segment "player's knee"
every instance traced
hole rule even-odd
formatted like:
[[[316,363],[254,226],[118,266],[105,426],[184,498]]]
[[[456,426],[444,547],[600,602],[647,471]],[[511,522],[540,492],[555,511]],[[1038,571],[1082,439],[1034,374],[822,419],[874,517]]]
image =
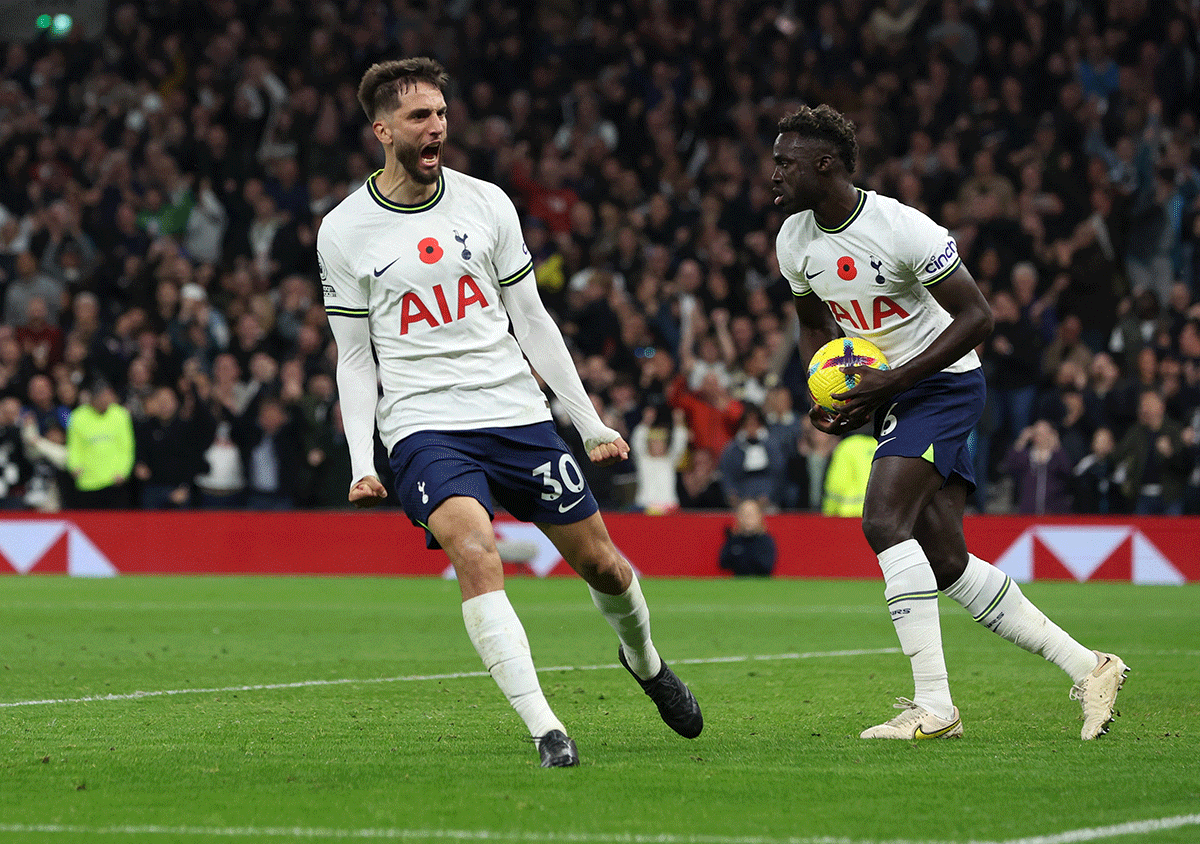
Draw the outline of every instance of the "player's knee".
[[[459,567],[470,569],[487,567],[491,562],[499,560],[494,534],[489,530],[485,532],[470,530],[455,536],[448,542],[441,542]]]
[[[627,587],[629,565],[610,542],[595,542],[589,544],[582,552],[576,562],[576,569],[588,583],[604,591],[614,593],[622,590],[616,587]]]
[[[865,511],[862,520],[862,528],[864,536],[874,552],[877,554],[899,543],[911,538],[911,531],[906,531],[901,523],[891,514],[884,512]]]

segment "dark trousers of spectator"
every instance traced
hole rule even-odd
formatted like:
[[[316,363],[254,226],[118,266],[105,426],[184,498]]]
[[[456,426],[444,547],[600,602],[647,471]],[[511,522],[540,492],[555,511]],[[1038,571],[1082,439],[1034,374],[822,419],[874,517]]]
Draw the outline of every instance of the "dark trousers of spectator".
[[[211,510],[236,510],[245,509],[246,503],[246,492],[242,490],[226,493],[220,493],[202,490],[199,493],[199,504],[202,509]]]
[[[269,511],[286,511],[294,509],[294,502],[291,496],[283,493],[276,493],[257,491],[250,491],[246,507],[250,510]]]
[[[1165,500],[1162,494],[1150,494],[1142,493],[1138,495],[1135,507],[1135,513],[1139,515],[1157,515],[1178,516],[1183,514],[1183,499],[1169,502]]]
[[[1200,515],[1200,487],[1190,483],[1185,487],[1183,500],[1184,502],[1184,514],[1189,515]]]
[[[170,498],[178,487],[173,485],[147,483],[142,485],[141,496],[141,508],[147,510],[178,509],[189,506],[186,500],[183,504],[177,504]]]
[[[111,485],[95,490],[74,490],[71,496],[71,509],[82,510],[105,510],[126,509],[130,506],[129,486],[125,483]]]

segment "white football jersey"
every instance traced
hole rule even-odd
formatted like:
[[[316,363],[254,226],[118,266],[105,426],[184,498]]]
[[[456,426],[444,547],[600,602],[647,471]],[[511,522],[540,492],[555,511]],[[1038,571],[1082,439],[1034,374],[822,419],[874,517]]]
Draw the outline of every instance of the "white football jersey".
[[[375,185],[376,174],[326,215],[318,231],[317,250],[326,312],[331,316],[368,319],[383,392],[375,410],[378,430],[389,451],[402,438],[419,430],[454,430],[525,425],[552,419],[546,400],[509,328],[509,320],[499,290],[532,275],[533,267],[513,203],[498,186],[443,167],[434,196],[419,206],[401,206],[380,195]]]
[[[916,209],[889,198],[858,189],[859,205],[846,222],[834,230],[820,227],[810,209],[786,218],[777,237],[776,250],[780,269],[797,297],[813,292],[825,302],[846,334],[866,338],[879,347],[892,367],[903,365],[929,346],[952,321],[951,315],[937,302],[927,288],[949,277],[961,264],[957,244],[947,230]],[[965,372],[981,366],[973,349],[942,371]]]

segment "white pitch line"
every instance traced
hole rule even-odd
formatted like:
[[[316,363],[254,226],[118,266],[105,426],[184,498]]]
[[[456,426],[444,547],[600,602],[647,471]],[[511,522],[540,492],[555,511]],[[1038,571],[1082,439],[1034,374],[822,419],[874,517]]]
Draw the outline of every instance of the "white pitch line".
[[[261,684],[206,688],[158,690],[62,699],[47,699],[6,702],[0,702],[0,708],[9,708],[31,706],[134,700],[147,698],[193,694],[210,694],[345,685],[360,685],[485,677],[490,675],[485,671],[474,671],[436,674],[412,675],[383,678],[342,678],[326,680],[309,680],[284,683]],[[744,655],[674,660],[676,664],[690,665],[732,663],[754,661],[775,661],[900,653],[898,648],[873,649],[796,653],[773,655]],[[619,663],[582,666],[556,666],[540,668],[539,672],[589,671],[621,668]]]
[[[154,835],[260,838],[279,837],[322,839],[448,840],[455,841],[500,841],[527,844],[1074,844],[1200,825],[1200,815],[1194,814],[1072,830],[1055,834],[998,841],[938,841],[907,839],[868,839],[826,836],[778,837],[616,833],[548,833],[489,830],[433,830],[380,828],[348,829],[293,827],[222,827],[135,825],[96,826],[43,824],[0,824],[0,833],[8,832],[21,834]]]
[[[1055,834],[1013,839],[1001,844],[1078,844],[1078,842],[1088,842],[1128,835],[1135,835],[1192,826],[1200,826],[1200,813],[1179,816],[1130,822],[1114,825],[1073,830]]]

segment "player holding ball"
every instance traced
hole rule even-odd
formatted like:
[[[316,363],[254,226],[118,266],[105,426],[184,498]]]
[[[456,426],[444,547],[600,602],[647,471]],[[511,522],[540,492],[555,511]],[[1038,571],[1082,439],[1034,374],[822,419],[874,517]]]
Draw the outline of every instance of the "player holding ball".
[[[985,381],[974,348],[989,336],[994,323],[990,308],[959,256],[956,243],[948,231],[917,210],[852,184],[858,148],[853,124],[830,106],[803,107],[780,120],[773,152],[772,188],[776,204],[789,214],[776,239],[780,269],[791,285],[800,322],[803,360],[840,334],[868,339],[883,352],[890,368],[847,367],[856,386],[832,396],[840,409],[835,413],[815,405],[810,414],[818,429],[840,435],[873,420],[877,446],[864,502],[863,531],[882,568],[887,604],[903,651],[911,660],[915,690],[912,700],[898,697],[899,716],[861,732],[861,738],[927,739],[962,736],[962,719],[951,697],[943,652],[937,601],[939,590],[963,606],[986,628],[1059,666],[1074,680],[1070,696],[1083,704],[1083,740],[1106,733],[1128,668],[1118,656],[1085,648],[1047,618],[1004,573],[967,551],[963,528],[966,501],[975,484],[967,440],[985,408]]]

